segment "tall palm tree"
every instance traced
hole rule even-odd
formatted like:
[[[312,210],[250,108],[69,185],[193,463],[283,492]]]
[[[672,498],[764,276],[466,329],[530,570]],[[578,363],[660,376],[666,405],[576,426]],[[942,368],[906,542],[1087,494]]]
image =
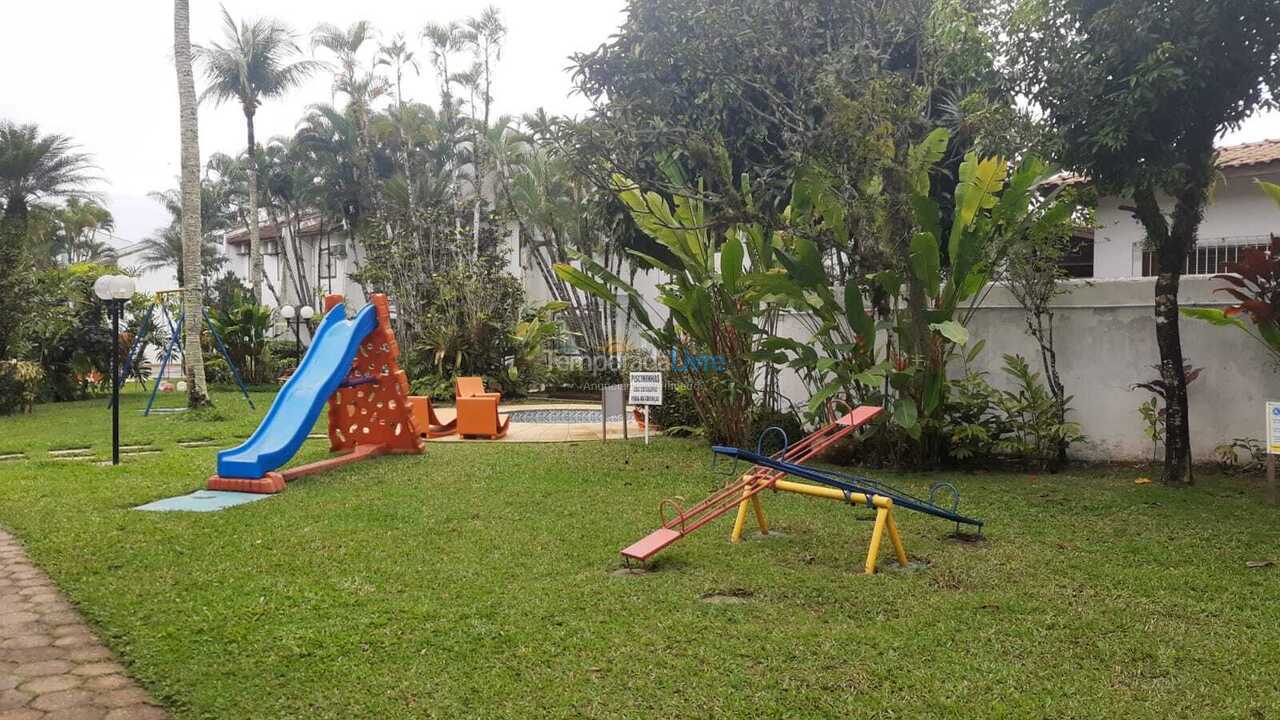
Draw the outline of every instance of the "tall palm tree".
[[[98,179],[95,174],[96,168],[90,155],[78,151],[76,144],[67,136],[54,133],[42,134],[35,124],[19,125],[9,121],[0,121],[0,199],[4,204],[4,218],[25,224],[30,204],[39,199],[64,198],[91,198],[94,194],[86,190],[86,186]]]
[[[232,100],[239,101],[246,120],[248,169],[248,206],[250,245],[250,283],[255,302],[261,302],[263,267],[258,226],[257,158],[254,119],[257,109],[265,99],[279,97],[296,87],[324,65],[313,60],[293,59],[301,53],[292,29],[277,20],[261,18],[237,23],[223,7],[224,39],[222,44],[214,43],[206,48],[198,48],[198,57],[202,60],[208,84],[200,99],[212,98],[217,104]]]
[[[188,392],[188,407],[195,408],[212,404],[207,390],[202,348],[200,340],[203,324],[203,297],[201,276],[205,266],[202,260],[205,238],[202,224],[203,206],[198,129],[198,105],[193,74],[188,0],[175,0],[174,21],[175,62],[179,97],[181,140],[180,214],[179,218],[182,262],[179,266],[179,280],[183,289],[184,361]]]
[[[405,106],[402,85],[402,80],[406,70],[412,70],[416,76],[421,72],[420,66],[413,51],[409,50],[403,34],[397,34],[390,43],[381,46],[375,62],[375,66],[386,66],[391,68],[394,73],[397,103],[399,109]]]
[[[361,20],[353,23],[344,29],[330,23],[321,23],[312,31],[311,44],[313,51],[321,48],[329,50],[337,57],[340,66],[335,78],[335,92],[339,89],[336,82],[344,78],[350,79],[356,75],[359,65],[359,53],[364,44],[373,40],[377,35],[377,30],[367,21]]]
[[[483,178],[487,172],[485,156],[486,149],[485,140],[490,130],[490,116],[493,100],[492,91],[494,67],[501,58],[502,44],[508,31],[502,20],[500,11],[494,5],[488,5],[479,16],[469,18],[466,22],[469,43],[475,56],[473,94],[478,91],[483,109],[482,115],[477,116],[473,101],[472,115],[473,119],[473,162],[476,167],[476,177]],[[480,242],[480,213],[483,196],[483,185],[477,185],[473,208],[473,234],[475,251],[478,257]]]

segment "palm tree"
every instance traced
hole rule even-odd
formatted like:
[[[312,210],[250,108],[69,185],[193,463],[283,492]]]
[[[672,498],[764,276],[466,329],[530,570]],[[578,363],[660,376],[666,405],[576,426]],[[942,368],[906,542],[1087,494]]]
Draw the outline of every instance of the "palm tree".
[[[248,220],[250,240],[250,283],[255,302],[261,302],[263,267],[258,226],[257,161],[254,115],[264,99],[280,97],[300,84],[324,65],[312,60],[294,60],[300,52],[294,33],[283,23],[272,19],[259,19],[237,23],[223,7],[224,44],[215,43],[206,48],[198,48],[198,56],[203,62],[208,85],[201,95],[201,100],[211,98],[218,104],[232,100],[238,101],[246,118],[248,170]]]
[[[65,254],[68,265],[78,262],[115,262],[115,251],[111,246],[97,238],[99,231],[109,231],[114,229],[114,220],[110,211],[93,201],[72,197],[67,200],[66,206],[53,211],[52,215],[57,227],[51,250],[55,254]]]
[[[186,268],[194,265],[201,269],[193,277],[199,289],[225,265],[227,260],[218,247],[217,232],[227,227],[225,216],[219,213],[219,201],[216,188],[207,182],[200,185],[200,201],[202,234],[197,240],[197,256],[189,260],[184,235],[183,193],[176,189],[150,193],[149,197],[164,206],[171,218],[169,225],[156,231],[152,236],[143,240],[138,269],[145,270],[174,268],[179,285],[185,288],[188,283]],[[197,327],[203,321],[197,316]]]
[[[337,82],[344,78],[354,78],[359,65],[359,52],[362,46],[376,37],[377,31],[368,21],[362,20],[353,23],[344,29],[330,23],[321,23],[312,31],[311,40],[312,51],[322,48],[328,50],[336,55],[340,65],[335,81],[335,91],[338,91]]]
[[[397,34],[391,42],[380,47],[375,66],[388,66],[394,70],[397,104],[399,108],[404,108],[404,101],[402,85],[402,79],[406,69],[411,69],[415,75],[419,75],[421,70],[414,52],[408,49],[403,34]]]
[[[502,43],[506,36],[507,29],[502,20],[500,12],[495,6],[489,5],[476,17],[466,20],[467,38],[475,57],[475,64],[471,72],[474,77],[472,88],[473,96],[478,91],[484,112],[477,118],[474,99],[472,109],[474,142],[473,149],[473,161],[476,177],[483,178],[487,171],[485,167],[485,140],[490,130],[490,114],[493,100],[492,91],[494,65],[501,59]],[[480,242],[480,213],[483,196],[483,185],[477,184],[473,207],[473,244],[478,257]]]
[[[469,34],[456,21],[445,24],[432,22],[426,25],[419,36],[431,45],[431,62],[441,83],[441,92],[442,110],[446,110],[451,106],[452,94],[450,88],[453,81],[449,69],[449,61],[451,56],[467,48]]]
[[[181,145],[180,211],[179,218],[182,263],[178,265],[179,281],[183,289],[184,361],[188,392],[188,408],[196,408],[212,404],[207,389],[202,349],[200,339],[203,326],[203,297],[201,277],[205,267],[202,256],[205,244],[202,224],[204,208],[201,178],[198,127],[198,103],[195,89],[189,27],[189,0],[175,0],[174,25],[175,60],[180,110]],[[199,272],[182,272],[199,267]]]
[[[94,194],[85,190],[85,186],[98,179],[94,172],[96,168],[90,155],[81,152],[69,137],[58,134],[41,134],[36,124],[18,125],[9,121],[0,121],[0,199],[4,204],[4,218],[25,224],[30,204],[39,199],[64,198],[91,198]]]

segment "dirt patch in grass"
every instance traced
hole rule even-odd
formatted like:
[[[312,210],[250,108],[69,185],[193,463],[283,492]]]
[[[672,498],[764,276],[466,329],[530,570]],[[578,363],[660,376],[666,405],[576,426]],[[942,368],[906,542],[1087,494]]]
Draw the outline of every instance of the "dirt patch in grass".
[[[730,590],[708,592],[700,595],[698,599],[711,604],[743,604],[749,602],[754,595],[753,591],[743,588],[728,589]]]
[[[988,541],[987,536],[975,533],[957,532],[953,532],[943,536],[947,541],[958,544],[967,545],[981,545]]]

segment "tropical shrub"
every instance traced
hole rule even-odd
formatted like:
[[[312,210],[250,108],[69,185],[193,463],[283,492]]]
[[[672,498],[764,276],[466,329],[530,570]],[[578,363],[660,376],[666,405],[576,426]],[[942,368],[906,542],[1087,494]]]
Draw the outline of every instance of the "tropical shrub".
[[[507,360],[515,355],[517,346],[515,335],[524,299],[523,288],[517,279],[505,273],[480,267],[465,267],[439,274],[434,278],[429,299],[424,303],[421,316],[412,322],[417,328],[418,342],[407,350],[411,377],[437,376],[451,379],[457,376],[483,376],[507,395],[520,388],[508,374]]]
[[[43,371],[45,379],[41,387],[41,397],[46,400],[59,401],[82,399],[103,387],[108,388],[112,347],[111,328],[106,305],[95,297],[92,287],[98,277],[115,272],[113,268],[86,263],[63,268],[52,268],[36,272],[27,306],[31,309],[25,325],[22,357],[37,363]]]
[[[1225,442],[1215,447],[1215,454],[1219,468],[1227,472],[1255,472],[1263,469],[1265,465],[1267,454],[1265,446],[1258,440],[1251,438],[1234,438],[1229,442]]]
[[[555,272],[568,283],[618,307],[618,292],[627,297],[627,305],[646,340],[657,350],[684,359],[700,359],[671,372],[688,389],[708,438],[713,442],[742,446],[751,434],[751,410],[755,405],[756,358],[763,333],[756,323],[762,312],[762,298],[748,278],[773,268],[774,234],[755,224],[717,225],[705,210],[701,195],[702,183],[688,183],[677,164],[666,158],[660,160],[672,183],[683,185],[688,192],[674,194],[674,204],[654,191],[646,192],[624,176],[614,175],[612,186],[638,226],[674,258],[670,263],[634,250],[632,254],[666,274],[666,281],[658,286],[658,302],[669,311],[667,322],[657,323],[647,310],[647,300],[634,287],[587,256],[578,257],[579,268],[567,263],[556,264]]]
[[[1056,468],[1060,460],[1060,449],[1085,441],[1078,423],[1063,420],[1070,411],[1070,395],[1059,401],[1044,383],[1039,373],[1031,371],[1026,359],[1020,355],[1004,354],[1002,370],[1011,386],[1007,390],[994,387],[987,381],[987,372],[968,371],[963,379],[952,381],[952,392],[944,412],[947,453],[953,459],[973,463],[998,459],[1011,460],[1036,469]]]
[[[6,415],[18,411],[32,412],[33,406],[40,394],[44,375],[43,369],[35,362],[16,360],[0,361],[0,415]]]
[[[216,306],[210,313],[211,323],[220,336],[230,358],[234,362],[243,382],[250,385],[266,385],[275,382],[276,366],[269,351],[268,334],[273,324],[273,311],[245,298],[228,311]],[[223,357],[211,346],[212,338],[205,338],[205,346],[214,352],[206,351],[208,367],[206,371],[214,382],[225,383],[234,381]]]
[[[828,398],[842,396],[852,401],[887,405],[893,421],[917,443],[917,462],[934,463],[942,458],[945,440],[942,413],[948,399],[948,364],[968,340],[967,325],[1013,245],[1029,234],[1042,233],[1065,222],[1074,206],[1054,198],[1033,198],[1037,185],[1050,175],[1048,166],[1034,157],[1026,158],[1010,177],[1008,164],[1001,156],[980,159],[970,151],[959,165],[951,212],[944,213],[935,188],[950,138],[948,130],[937,129],[908,151],[906,168],[892,171],[890,179],[903,188],[900,200],[910,208],[913,228],[908,244],[897,248],[889,267],[863,278],[852,277],[838,294],[816,244],[807,237],[820,231],[848,237],[846,211],[828,175],[813,169],[802,171],[795,182],[789,214],[796,233],[779,256],[787,271],[753,279],[776,296],[784,297],[813,334],[808,340],[769,338],[764,348],[784,354],[811,390],[810,413],[817,413]],[[878,324],[868,307],[878,307],[886,321]],[[877,347],[876,332],[885,331],[884,349]],[[888,181],[871,189],[882,195]]]
[[[650,422],[665,433],[674,436],[703,434],[701,418],[690,387],[683,384],[669,383],[664,387],[663,398],[663,405],[650,407]]]
[[[567,302],[553,301],[525,311],[524,317],[512,333],[513,355],[506,374],[509,381],[523,395],[529,388],[546,382],[550,366],[547,358],[552,346],[561,340],[564,330],[555,316],[569,306]]]

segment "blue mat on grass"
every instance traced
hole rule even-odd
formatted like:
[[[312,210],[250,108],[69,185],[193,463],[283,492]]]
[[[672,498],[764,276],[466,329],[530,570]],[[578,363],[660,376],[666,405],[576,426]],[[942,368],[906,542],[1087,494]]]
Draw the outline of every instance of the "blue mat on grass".
[[[135,510],[163,512],[174,511],[197,512],[212,512],[265,499],[271,496],[266,494],[203,490],[199,490],[190,494],[156,501],[136,507]]]

